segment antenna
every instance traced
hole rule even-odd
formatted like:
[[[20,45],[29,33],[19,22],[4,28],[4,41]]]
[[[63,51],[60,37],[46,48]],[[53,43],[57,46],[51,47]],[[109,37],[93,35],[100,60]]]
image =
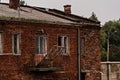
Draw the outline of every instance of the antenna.
[[[17,11],[18,9],[18,16],[20,19],[20,7],[18,7]]]
[[[17,9],[18,11],[18,18],[20,18],[20,4],[21,0],[19,1],[19,5]]]
[[[46,11],[49,11],[49,8],[45,8]]]

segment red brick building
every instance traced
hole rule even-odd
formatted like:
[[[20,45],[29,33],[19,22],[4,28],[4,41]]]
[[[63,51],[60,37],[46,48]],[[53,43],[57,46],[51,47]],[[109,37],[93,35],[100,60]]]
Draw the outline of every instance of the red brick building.
[[[26,6],[28,5],[19,6],[19,0],[10,0],[9,4],[4,3],[0,3],[0,79],[3,80],[100,80],[101,75],[100,72],[100,23],[95,21],[90,20],[73,14],[71,14],[71,6],[69,5],[64,6],[65,10],[65,12],[58,10],[38,7]]]

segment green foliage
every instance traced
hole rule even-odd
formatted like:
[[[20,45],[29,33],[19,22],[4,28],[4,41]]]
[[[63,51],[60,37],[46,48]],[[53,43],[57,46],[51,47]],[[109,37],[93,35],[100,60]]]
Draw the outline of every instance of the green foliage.
[[[119,59],[120,55],[120,20],[116,20],[118,21],[109,21],[104,24],[101,30],[101,47],[102,57],[102,61],[106,61],[106,57],[107,47],[107,34],[109,31],[109,36],[110,34],[109,38],[110,42],[109,41],[110,45],[110,61],[120,61],[120,57]]]
[[[106,51],[104,47],[106,47],[106,38],[107,36],[104,30],[101,29],[100,33],[101,35],[100,40],[101,38],[101,54],[102,52],[101,56],[103,57],[101,57],[102,61],[106,61]]]
[[[97,18],[95,13],[93,11],[92,14],[89,19],[96,21],[98,21],[98,18]]]
[[[20,5],[24,5],[26,3],[24,2],[26,1],[22,0],[20,1]]]
[[[101,56],[102,61],[106,61],[107,59],[106,55],[107,57],[105,49],[101,47],[101,51],[102,55],[101,53],[102,58]]]

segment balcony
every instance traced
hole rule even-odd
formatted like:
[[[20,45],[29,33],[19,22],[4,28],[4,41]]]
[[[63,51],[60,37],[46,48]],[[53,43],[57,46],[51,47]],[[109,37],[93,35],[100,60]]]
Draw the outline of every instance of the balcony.
[[[54,45],[51,49],[45,56],[39,55],[35,55],[35,59],[34,64],[32,64],[28,63],[27,65],[27,69],[31,72],[50,72],[59,71],[63,71],[64,69],[62,58],[61,56],[64,51],[64,47]]]

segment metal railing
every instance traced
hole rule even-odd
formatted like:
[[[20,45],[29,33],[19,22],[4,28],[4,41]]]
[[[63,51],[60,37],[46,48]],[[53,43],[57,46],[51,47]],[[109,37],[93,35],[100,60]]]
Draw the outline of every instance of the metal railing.
[[[40,62],[37,66],[42,67],[52,67],[54,59],[57,59],[55,58],[63,54],[65,49],[65,48],[60,46],[54,45],[50,50]]]

